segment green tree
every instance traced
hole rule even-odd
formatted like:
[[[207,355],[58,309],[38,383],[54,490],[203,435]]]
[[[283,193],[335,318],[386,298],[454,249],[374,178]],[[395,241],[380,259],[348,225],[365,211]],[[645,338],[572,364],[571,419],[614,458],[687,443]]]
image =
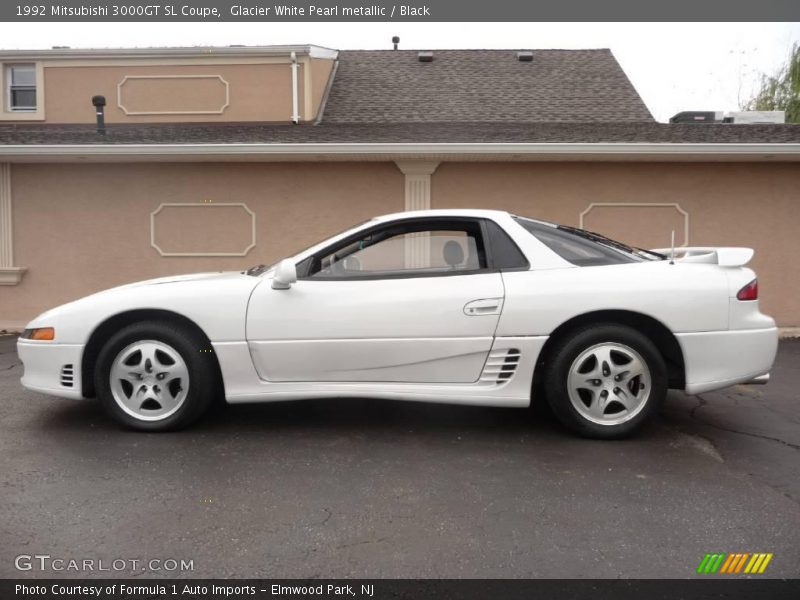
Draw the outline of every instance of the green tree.
[[[761,86],[758,92],[742,107],[746,110],[782,110],[786,112],[786,123],[800,123],[800,44],[794,44],[788,61],[774,76],[762,75]]]

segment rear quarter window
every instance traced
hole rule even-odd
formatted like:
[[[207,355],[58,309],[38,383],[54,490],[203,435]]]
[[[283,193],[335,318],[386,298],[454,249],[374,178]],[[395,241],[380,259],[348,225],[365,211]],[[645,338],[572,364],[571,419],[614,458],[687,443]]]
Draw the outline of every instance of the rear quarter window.
[[[563,259],[577,266],[600,266],[632,263],[641,261],[641,259],[633,255],[584,237],[555,225],[518,217],[514,217],[516,222]]]

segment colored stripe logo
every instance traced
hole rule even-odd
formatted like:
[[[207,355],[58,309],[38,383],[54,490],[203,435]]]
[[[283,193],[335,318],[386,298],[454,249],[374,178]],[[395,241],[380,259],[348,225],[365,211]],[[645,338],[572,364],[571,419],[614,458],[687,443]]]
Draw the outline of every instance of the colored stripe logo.
[[[696,571],[699,574],[763,574],[773,556],[773,553],[706,553]]]

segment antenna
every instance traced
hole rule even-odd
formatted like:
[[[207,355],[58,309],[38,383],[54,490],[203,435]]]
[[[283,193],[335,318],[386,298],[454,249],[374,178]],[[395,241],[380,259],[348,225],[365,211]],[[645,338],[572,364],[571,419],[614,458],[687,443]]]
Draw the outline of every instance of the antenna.
[[[675,232],[676,231],[672,230],[671,235],[671,241],[670,260],[670,264],[674,266],[675,254]]]

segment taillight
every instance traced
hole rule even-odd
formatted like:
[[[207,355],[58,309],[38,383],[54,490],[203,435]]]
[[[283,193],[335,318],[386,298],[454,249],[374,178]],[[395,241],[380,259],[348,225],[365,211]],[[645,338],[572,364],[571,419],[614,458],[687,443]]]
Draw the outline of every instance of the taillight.
[[[758,284],[757,279],[754,279],[742,288],[741,288],[737,294],[737,299],[741,301],[750,301],[758,299]]]

